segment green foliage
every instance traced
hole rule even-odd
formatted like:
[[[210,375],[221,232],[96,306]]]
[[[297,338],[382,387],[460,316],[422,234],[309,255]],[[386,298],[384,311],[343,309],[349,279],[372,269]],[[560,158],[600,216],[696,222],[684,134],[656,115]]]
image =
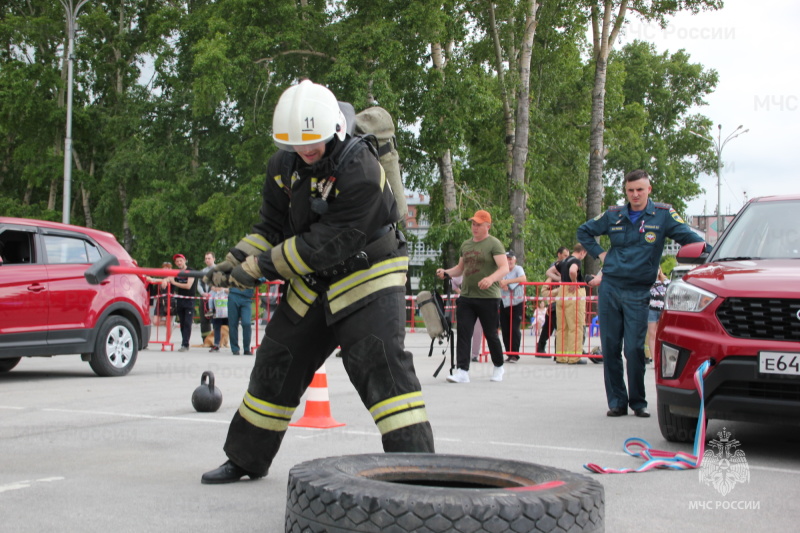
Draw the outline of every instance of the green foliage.
[[[682,50],[672,54],[665,52],[658,54],[650,43],[635,41],[613,56],[613,65],[620,68],[609,75],[609,85],[615,84],[614,90],[621,89],[620,93],[608,92],[622,98],[614,101],[607,125],[606,143],[609,147],[606,170],[611,179],[606,198],[608,204],[623,198],[622,178],[628,171],[639,168],[646,169],[652,176],[653,198],[672,204],[681,212],[686,202],[700,194],[697,176],[713,168],[714,158],[709,143],[693,135],[690,131],[704,132],[710,125],[710,120],[703,116],[689,114],[692,107],[705,104],[704,98],[714,89],[718,80],[717,73],[690,62],[689,56]]]
[[[61,222],[60,213],[47,209],[47,205],[42,203],[30,204],[19,204],[9,197],[0,196],[0,212],[3,216],[23,218],[29,218]]]
[[[199,0],[184,4],[163,0],[109,0],[87,3],[79,14],[74,63],[72,221],[114,232],[142,265],[156,265],[179,250],[197,267],[207,249],[221,256],[256,222],[266,163],[275,150],[270,138],[272,113],[280,93],[303,76],[329,86],[339,98],[360,109],[376,103],[387,108],[397,120],[398,138],[407,189],[427,193],[432,201],[424,211],[432,225],[425,242],[432,247],[455,250],[470,235],[467,219],[477,209],[489,209],[495,220],[491,233],[509,246],[512,226],[503,97],[513,103],[518,83],[519,40],[524,28],[527,2],[504,0],[494,2],[504,81],[499,78],[487,2],[326,0]],[[542,2],[531,62],[530,130],[525,182],[524,265],[531,279],[540,279],[559,246],[571,246],[585,212],[593,67],[587,57],[585,2]],[[8,0],[0,10],[0,214],[61,220],[66,78],[64,9],[55,1]],[[620,198],[618,179],[629,168],[647,165],[654,177],[654,198],[680,206],[697,192],[696,174],[716,165],[708,146],[687,131],[708,132],[710,120],[690,113],[716,85],[716,73],[691,62],[685,52],[658,54],[646,43],[635,43],[612,55],[607,86],[607,201]],[[447,150],[452,158],[456,198],[454,221],[446,225],[438,161]],[[695,1],[636,3],[635,8],[655,18],[673,9],[698,9],[716,3]],[[432,44],[442,45],[446,62],[443,69],[432,68]],[[424,267],[423,288],[436,285],[432,264]]]
[[[666,255],[663,257],[660,265],[663,273],[669,278],[673,269],[677,265],[677,261],[675,257],[676,256]]]

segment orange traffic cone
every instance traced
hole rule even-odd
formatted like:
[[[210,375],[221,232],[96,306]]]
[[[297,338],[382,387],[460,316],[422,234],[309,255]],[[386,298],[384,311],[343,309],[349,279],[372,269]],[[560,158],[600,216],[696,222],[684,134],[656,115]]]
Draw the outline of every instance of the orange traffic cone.
[[[298,427],[319,428],[330,428],[343,426],[346,424],[336,421],[331,415],[327,383],[327,376],[324,363],[315,373],[308,390],[304,415],[296,422],[290,424],[290,426]]]

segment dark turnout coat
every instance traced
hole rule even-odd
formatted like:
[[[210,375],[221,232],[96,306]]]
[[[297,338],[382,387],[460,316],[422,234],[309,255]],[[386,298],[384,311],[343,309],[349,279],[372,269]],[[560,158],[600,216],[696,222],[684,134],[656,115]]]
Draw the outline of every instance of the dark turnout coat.
[[[278,151],[270,160],[262,193],[261,221],[253,227],[254,232],[265,237],[269,249],[259,256],[259,266],[268,279],[283,279],[289,282],[286,300],[297,319],[304,316],[309,306],[318,298],[323,297],[332,322],[361,307],[385,291],[404,291],[408,260],[404,239],[395,230],[394,223],[400,218],[394,196],[378,161],[365,142],[353,141],[358,143],[337,169],[335,179],[331,184],[331,175],[348,141],[341,142],[335,139],[328,144],[328,152],[322,160],[309,167],[295,154]],[[330,190],[323,201],[326,184]]]

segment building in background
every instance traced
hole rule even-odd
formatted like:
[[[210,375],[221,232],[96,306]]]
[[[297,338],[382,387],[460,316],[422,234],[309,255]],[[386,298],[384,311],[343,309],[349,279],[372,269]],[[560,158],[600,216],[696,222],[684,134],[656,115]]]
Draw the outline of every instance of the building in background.
[[[430,248],[422,242],[429,229],[429,220],[418,211],[420,206],[429,205],[429,196],[423,193],[407,192],[406,197],[408,208],[406,216],[406,232],[408,237],[409,269],[409,277],[412,291],[416,293],[419,289],[419,281],[422,271],[422,266],[427,258],[437,262],[441,255],[440,250]]]
[[[696,231],[699,229],[701,233],[709,244],[715,244],[719,238],[721,232],[718,232],[716,215],[700,215],[692,217],[691,225]],[[736,215],[723,215],[723,230],[728,227],[728,226]]]

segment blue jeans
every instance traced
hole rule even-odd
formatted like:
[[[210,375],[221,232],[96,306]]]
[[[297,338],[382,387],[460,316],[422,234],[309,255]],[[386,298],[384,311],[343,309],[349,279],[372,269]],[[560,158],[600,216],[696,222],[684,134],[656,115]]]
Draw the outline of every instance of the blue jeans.
[[[229,337],[231,349],[233,353],[240,353],[238,330],[239,321],[241,318],[242,326],[243,345],[245,353],[251,351],[251,321],[252,311],[251,307],[252,295],[246,295],[245,291],[241,291],[237,289],[231,289],[228,296],[228,311]]]
[[[645,353],[644,348],[646,336],[649,305],[649,288],[621,288],[605,278],[599,287],[598,313],[604,368],[605,386],[609,408],[627,409],[628,404],[633,410],[647,407],[644,378],[645,370]],[[625,385],[622,360],[623,344],[627,371],[628,391]]]

